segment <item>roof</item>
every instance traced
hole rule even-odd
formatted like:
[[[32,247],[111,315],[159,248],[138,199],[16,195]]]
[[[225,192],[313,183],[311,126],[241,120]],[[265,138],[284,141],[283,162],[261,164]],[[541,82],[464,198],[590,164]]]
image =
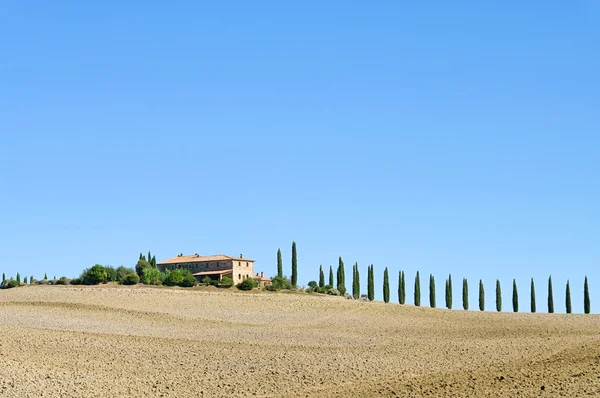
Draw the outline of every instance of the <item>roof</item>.
[[[195,276],[212,275],[223,275],[228,274],[234,272],[230,269],[228,270],[210,271],[200,272],[192,274]]]
[[[218,255],[204,256],[197,255],[185,256],[177,256],[173,258],[157,263],[160,264],[169,264],[188,263],[199,262],[222,261],[234,260],[243,261],[253,262],[255,261],[247,258],[234,257],[221,254]]]

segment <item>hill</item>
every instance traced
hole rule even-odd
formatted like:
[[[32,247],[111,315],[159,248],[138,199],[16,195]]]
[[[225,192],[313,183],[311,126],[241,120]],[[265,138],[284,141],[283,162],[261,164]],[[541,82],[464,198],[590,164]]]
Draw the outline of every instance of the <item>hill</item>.
[[[443,310],[348,300],[339,297],[264,293],[251,293],[136,287],[110,287],[34,286],[0,292],[0,395],[8,397],[41,396],[81,397],[94,396],[154,396],[177,397],[217,396],[442,396],[457,397],[480,396],[568,396],[600,394],[600,317],[593,315],[487,313]]]

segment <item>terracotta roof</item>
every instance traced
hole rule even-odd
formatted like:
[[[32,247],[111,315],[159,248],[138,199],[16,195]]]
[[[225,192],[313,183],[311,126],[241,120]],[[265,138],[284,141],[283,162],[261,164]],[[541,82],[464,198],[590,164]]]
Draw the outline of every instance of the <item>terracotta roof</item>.
[[[185,256],[177,256],[173,258],[163,261],[157,264],[169,264],[186,263],[199,262],[222,261],[233,260],[254,262],[255,261],[247,258],[243,258],[235,257],[219,254],[220,255],[202,256],[197,255]]]
[[[230,274],[233,272],[230,268],[229,270],[212,271],[208,271],[195,273],[193,274],[194,276],[213,275],[221,275]]]

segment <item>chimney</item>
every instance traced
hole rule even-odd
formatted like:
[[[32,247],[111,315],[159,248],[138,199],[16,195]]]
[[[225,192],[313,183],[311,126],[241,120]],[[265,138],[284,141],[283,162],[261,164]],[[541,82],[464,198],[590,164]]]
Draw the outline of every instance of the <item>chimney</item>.
[[[240,258],[243,258],[243,254],[240,254]]]
[[[199,257],[199,254],[197,253],[195,253],[195,257]]]
[[[261,272],[260,274],[261,278],[264,278],[264,272]]]

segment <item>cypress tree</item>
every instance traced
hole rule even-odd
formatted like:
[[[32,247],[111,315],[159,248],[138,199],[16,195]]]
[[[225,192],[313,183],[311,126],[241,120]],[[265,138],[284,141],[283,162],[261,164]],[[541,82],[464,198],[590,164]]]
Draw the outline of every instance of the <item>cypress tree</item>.
[[[291,279],[291,283],[294,288],[297,287],[297,276],[298,278],[297,271],[297,254],[296,243],[292,241],[292,268]]]
[[[140,253],[139,260],[137,261],[142,260],[143,260],[143,255],[144,254]]]
[[[572,312],[571,301],[571,297],[569,280],[567,280],[566,289],[566,298],[565,302],[566,306],[566,312],[567,314],[571,314]]]
[[[47,275],[45,272],[44,276],[44,280],[45,280],[49,279],[47,277]]]
[[[334,279],[332,267],[330,264],[329,281],[329,287],[330,285],[333,289],[334,285],[335,287],[334,283]]]
[[[429,292],[429,297],[430,307],[432,308],[436,308],[436,298],[435,285],[435,281],[434,277],[431,273],[430,275]]]
[[[358,263],[356,263],[356,286],[357,294],[356,299],[360,298],[361,289],[360,286],[360,274],[359,270]]]
[[[389,282],[388,268],[386,267],[384,271],[383,286],[383,295],[384,301],[385,303],[389,303],[390,299]]]
[[[24,284],[26,284],[27,286],[28,282],[28,278],[26,275],[24,279]]]
[[[406,287],[405,274],[403,270],[402,273],[402,279],[401,283],[402,287],[402,291],[401,304],[405,304],[406,302]]]
[[[591,309],[589,291],[588,284],[588,280],[587,276],[585,276],[584,287],[584,312],[585,314],[589,314]]]
[[[500,282],[497,278],[496,287],[496,310],[499,312],[503,311],[502,310],[502,305],[501,286]]]
[[[531,312],[534,313],[536,312],[536,298],[535,289],[534,280],[535,279],[531,278]]]
[[[148,253],[147,261],[150,265],[152,261],[152,256],[150,250]]]
[[[5,282],[6,278],[5,277],[5,273],[3,273],[2,276],[2,282]]]
[[[513,310],[514,312],[518,312],[518,293],[517,288],[516,281],[517,280],[513,279],[513,296],[512,294]]]
[[[320,265],[319,276],[319,287],[323,288],[325,285],[325,280],[324,273],[322,267],[322,265]]]
[[[452,285],[452,278],[450,273],[448,280],[448,295],[449,299],[448,302],[448,309],[452,309],[453,304]]]
[[[156,269],[157,267],[156,257],[154,255],[152,258],[152,267]]]
[[[282,250],[278,249],[277,254],[277,276],[281,278],[283,277],[283,264],[281,251]]]
[[[16,281],[19,285],[21,281],[20,275],[17,271],[16,277]]]
[[[464,310],[468,310],[469,309],[468,296],[468,283],[467,278],[463,278],[462,298],[463,304],[463,308]]]
[[[375,290],[374,283],[374,267],[372,264],[369,266],[368,275],[368,287],[367,285],[368,290],[367,294],[369,301],[373,301],[374,299]]]
[[[32,285],[34,281],[33,275],[31,275],[29,279],[30,286],[31,285]]]
[[[402,301],[402,275],[401,271],[399,271],[398,278],[398,298],[399,304],[403,304]]]
[[[420,278],[418,270],[415,278],[414,297],[414,305],[416,306],[420,306],[421,297],[420,288]]]
[[[357,300],[360,296],[360,290],[359,279],[358,266],[357,262],[353,267],[353,279],[352,290],[353,298]]]
[[[480,311],[485,311],[485,297],[484,286],[482,281],[480,278],[479,285],[479,307]]]
[[[338,275],[338,284],[337,289],[340,293],[342,295],[346,294],[345,277],[344,263],[341,257],[339,257],[339,263],[338,270],[339,268]]]
[[[445,304],[446,308],[449,308],[449,283],[447,278],[445,281]]]
[[[550,275],[548,282],[548,313],[554,313],[553,290],[552,287],[552,279]]]

